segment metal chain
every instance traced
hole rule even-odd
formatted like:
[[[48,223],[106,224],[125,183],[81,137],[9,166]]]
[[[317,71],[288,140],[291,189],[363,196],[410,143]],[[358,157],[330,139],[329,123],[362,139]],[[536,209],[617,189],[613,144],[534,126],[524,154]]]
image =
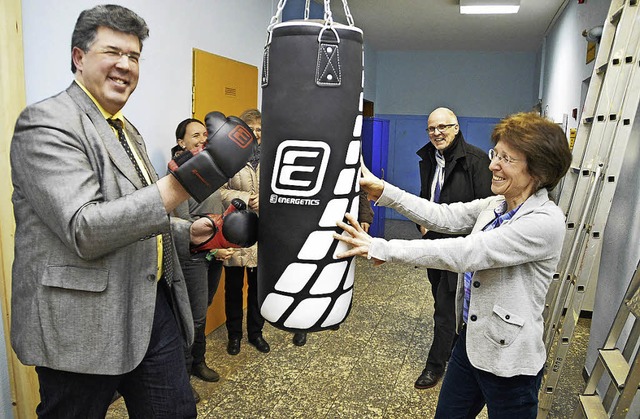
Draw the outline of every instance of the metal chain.
[[[349,7],[347,3],[347,0],[342,0],[345,14],[347,21],[350,26],[354,26],[354,21],[350,11]]]
[[[271,19],[269,24],[267,28],[268,36],[268,40],[267,44],[271,44],[273,26],[274,27],[277,23],[278,24],[281,19],[282,13],[285,6],[287,2],[287,0],[279,0],[277,7],[276,13],[274,15]]]
[[[330,5],[331,0],[324,0],[324,12],[325,26],[333,26],[333,20]]]
[[[284,7],[286,6],[287,0],[279,0],[276,12],[271,19],[267,29],[268,35],[267,46],[271,43],[273,27],[279,23],[281,19]],[[330,5],[331,0],[323,0],[324,6],[324,29],[328,28],[335,32],[334,27],[334,23]],[[354,21],[348,5],[347,0],[342,0],[344,10],[346,19],[349,26],[354,26]],[[304,20],[308,20],[310,15],[310,0],[305,0]],[[320,35],[322,37],[322,31]]]
[[[269,26],[277,24],[278,22],[281,18],[284,7],[286,6],[287,0],[279,0],[277,7],[276,13],[275,14],[272,18]]]

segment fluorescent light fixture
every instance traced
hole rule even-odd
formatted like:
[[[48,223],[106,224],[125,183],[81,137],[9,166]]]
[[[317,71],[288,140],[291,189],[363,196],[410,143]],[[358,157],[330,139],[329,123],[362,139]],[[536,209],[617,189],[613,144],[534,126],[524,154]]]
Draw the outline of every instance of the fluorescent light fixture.
[[[518,13],[520,6],[520,0],[460,0],[460,14],[509,14]]]

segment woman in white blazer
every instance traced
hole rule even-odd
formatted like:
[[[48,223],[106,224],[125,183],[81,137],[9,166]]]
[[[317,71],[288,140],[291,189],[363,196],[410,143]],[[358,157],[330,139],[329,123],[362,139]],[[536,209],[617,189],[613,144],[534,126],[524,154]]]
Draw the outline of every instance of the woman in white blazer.
[[[346,218],[350,224],[337,222],[348,233],[334,236],[352,247],[337,257],[359,255],[372,259],[374,263],[401,262],[459,273],[456,299],[457,331],[459,336],[448,364],[436,411],[436,418],[474,418],[486,404],[490,418],[535,418],[537,414],[538,396],[546,355],[543,339],[543,312],[547,290],[557,267],[565,233],[565,218],[563,212],[549,199],[548,192],[556,186],[571,165],[571,154],[564,134],[557,124],[532,113],[519,113],[499,121],[492,134],[493,149],[489,151],[491,162],[489,167],[493,174],[491,190],[496,196],[465,203],[436,204],[403,191],[375,177],[363,166],[362,187],[377,204],[392,208],[426,228],[449,234],[470,233],[467,237],[432,240],[387,240],[371,237],[359,228],[357,222],[347,213]]]

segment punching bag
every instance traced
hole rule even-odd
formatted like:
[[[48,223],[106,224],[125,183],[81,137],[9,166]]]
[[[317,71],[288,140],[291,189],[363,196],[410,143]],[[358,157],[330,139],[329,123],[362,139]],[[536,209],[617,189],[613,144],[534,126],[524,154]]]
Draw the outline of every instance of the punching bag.
[[[260,229],[258,243],[258,297],[262,316],[275,327],[290,331],[318,331],[340,324],[347,316],[351,307],[354,282],[354,258],[338,259],[334,255],[347,250],[347,246],[332,238],[333,232],[342,232],[335,224],[348,212],[357,217],[358,213],[362,114],[363,67],[363,32],[353,24],[346,0],[342,0],[350,23],[345,25],[332,22],[329,0],[325,0],[325,21],[307,19],[279,23],[277,17],[286,1],[282,1],[268,31],[269,35],[264,54],[262,80],[262,136],[260,166]]]

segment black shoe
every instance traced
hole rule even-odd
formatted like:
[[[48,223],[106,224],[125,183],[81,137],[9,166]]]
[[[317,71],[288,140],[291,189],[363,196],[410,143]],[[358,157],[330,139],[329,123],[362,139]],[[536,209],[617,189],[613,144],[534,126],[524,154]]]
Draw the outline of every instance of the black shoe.
[[[241,340],[240,338],[230,338],[228,342],[227,349],[228,354],[231,355],[236,355],[240,352]]]
[[[303,346],[306,344],[307,338],[307,333],[301,332],[295,332],[293,336],[292,341],[294,345],[299,346]]]
[[[428,389],[434,387],[438,382],[443,374],[437,374],[431,370],[425,369],[418,378],[413,386],[417,389]]]
[[[220,380],[220,375],[214,370],[208,367],[204,361],[197,364],[194,364],[192,370],[192,375],[193,375],[207,382],[216,382]]]
[[[191,386],[192,394],[194,398],[196,404],[199,403],[201,399],[199,394],[198,393],[194,388],[191,384]]]
[[[262,336],[260,336],[250,339],[249,338],[249,343],[256,347],[260,352],[266,353],[270,352],[270,346]]]

